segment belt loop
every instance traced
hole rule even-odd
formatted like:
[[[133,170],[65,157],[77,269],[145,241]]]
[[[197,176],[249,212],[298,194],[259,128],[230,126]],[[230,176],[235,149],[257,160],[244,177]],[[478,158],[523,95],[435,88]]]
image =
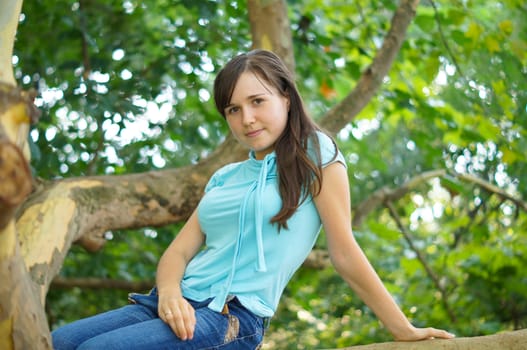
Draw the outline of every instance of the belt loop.
[[[262,317],[264,329],[268,329],[270,325],[271,321],[271,317]]]

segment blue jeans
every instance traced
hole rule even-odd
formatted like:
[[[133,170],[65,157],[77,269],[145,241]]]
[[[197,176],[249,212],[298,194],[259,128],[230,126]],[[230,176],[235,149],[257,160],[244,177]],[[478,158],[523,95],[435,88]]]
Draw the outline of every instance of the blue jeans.
[[[196,323],[193,339],[184,341],[178,338],[168,325],[158,317],[157,308],[158,298],[154,289],[149,295],[131,294],[130,298],[133,304],[77,321],[59,328],[52,332],[53,348],[57,350],[77,349],[82,350],[92,349],[96,350],[133,349],[139,350],[168,349],[216,349],[220,350],[237,349],[258,349],[262,341],[266,322],[262,317],[258,317],[241,305],[236,297],[228,303],[229,314],[218,313],[208,308],[211,299],[201,302],[188,300],[195,309]],[[239,324],[239,331],[233,335],[233,324]]]

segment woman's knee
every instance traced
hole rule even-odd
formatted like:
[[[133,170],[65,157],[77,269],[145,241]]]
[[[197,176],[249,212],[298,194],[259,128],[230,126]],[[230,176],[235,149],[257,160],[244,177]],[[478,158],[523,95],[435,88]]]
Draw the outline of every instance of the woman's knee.
[[[73,350],[77,349],[78,343],[72,336],[72,333],[66,330],[62,327],[55,330],[51,332],[52,344],[54,350]]]

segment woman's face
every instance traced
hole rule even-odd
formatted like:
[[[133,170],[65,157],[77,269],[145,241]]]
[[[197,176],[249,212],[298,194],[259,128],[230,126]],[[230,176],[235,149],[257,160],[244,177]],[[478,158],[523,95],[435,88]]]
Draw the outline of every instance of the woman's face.
[[[239,78],[235,86],[230,103],[226,106],[224,111],[227,122],[232,132],[239,142],[251,149],[255,151],[256,159],[263,159],[265,155],[272,152],[277,139],[281,135],[285,128],[288,120],[289,99],[281,95],[275,88],[264,81],[251,72],[244,72]]]

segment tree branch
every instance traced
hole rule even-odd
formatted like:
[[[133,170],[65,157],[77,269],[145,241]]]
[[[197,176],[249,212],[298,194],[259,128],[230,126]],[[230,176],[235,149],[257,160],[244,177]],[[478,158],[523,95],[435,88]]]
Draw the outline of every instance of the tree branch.
[[[434,170],[422,173],[412,178],[401,186],[392,190],[389,186],[383,187],[374,192],[374,193],[356,207],[353,217],[353,226],[359,227],[368,214],[383,203],[388,201],[395,202],[405,195],[411,190],[417,186],[433,178],[444,176],[447,172],[441,169],[439,170]]]
[[[527,203],[521,199],[480,178],[470,174],[450,173],[443,169],[439,169],[422,173],[412,178],[401,186],[397,188],[393,189],[388,186],[383,187],[379,189],[356,207],[354,211],[353,226],[358,227],[362,224],[367,215],[383,203],[389,201],[394,202],[401,198],[414,188],[423,183],[433,178],[446,176],[448,174],[463,181],[472,183],[482,188],[491,193],[493,193],[504,199],[511,201],[520,209],[527,211]]]
[[[527,212],[527,202],[526,202],[519,198],[517,198],[513,195],[504,191],[500,188],[482,179],[470,174],[466,174],[454,173],[453,175],[463,181],[473,183],[487,191],[495,194],[504,199],[512,202],[518,207]]]
[[[439,350],[482,349],[496,349],[519,350],[524,350],[527,343],[527,329],[510,332],[504,332],[492,335],[475,337],[463,337],[445,340],[436,339],[414,342],[391,342],[357,346],[353,346],[345,349],[352,350]]]
[[[254,49],[259,48],[269,50],[275,52],[284,62],[291,72],[295,73],[295,66],[294,55],[290,23],[287,10],[287,4],[285,0],[249,0],[247,3],[252,40]]]
[[[403,0],[393,15],[390,29],[386,36],[382,45],[372,63],[363,73],[356,86],[351,93],[347,96],[339,103],[329,110],[321,120],[320,125],[330,132],[335,133],[339,131],[355,117],[369,102],[382,83],[383,80],[389,71],[404,40],[407,29],[416,14],[416,8],[419,2],[418,0]]]
[[[77,287],[83,289],[113,289],[124,290],[132,292],[142,292],[150,289],[155,285],[155,281],[132,281],[101,278],[66,278],[58,276],[51,282],[50,288],[57,289],[67,289]]]

